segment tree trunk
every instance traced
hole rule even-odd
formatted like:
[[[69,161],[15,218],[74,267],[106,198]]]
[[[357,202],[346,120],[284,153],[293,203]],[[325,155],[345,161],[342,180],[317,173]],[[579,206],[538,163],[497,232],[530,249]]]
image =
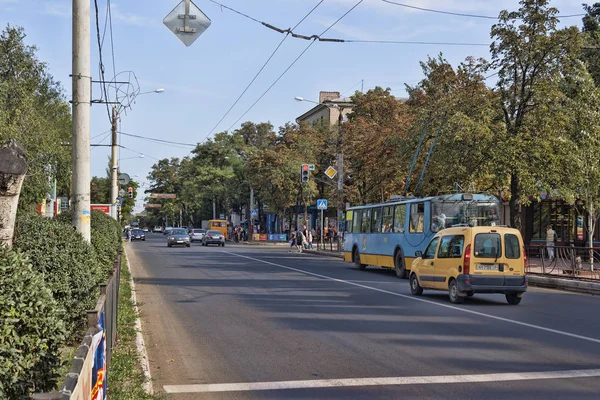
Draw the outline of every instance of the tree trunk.
[[[510,188],[511,192],[511,197],[509,202],[510,212],[511,227],[521,230],[522,228],[522,206],[520,201],[519,182],[519,178],[513,173],[511,176]]]
[[[25,151],[17,141],[11,139],[0,148],[0,243],[10,247],[12,246],[14,232],[14,228],[20,192],[27,168],[26,157]]]

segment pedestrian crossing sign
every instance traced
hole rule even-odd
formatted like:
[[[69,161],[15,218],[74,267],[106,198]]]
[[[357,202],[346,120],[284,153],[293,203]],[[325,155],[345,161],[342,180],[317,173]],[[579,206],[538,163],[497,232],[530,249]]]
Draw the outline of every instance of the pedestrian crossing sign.
[[[325,199],[321,199],[317,200],[317,209],[320,210],[326,210],[327,208],[327,200]]]

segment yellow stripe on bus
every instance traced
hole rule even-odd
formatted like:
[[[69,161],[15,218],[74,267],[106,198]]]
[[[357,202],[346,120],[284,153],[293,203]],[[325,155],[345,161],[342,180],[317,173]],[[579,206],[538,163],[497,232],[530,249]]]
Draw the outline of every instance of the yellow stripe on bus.
[[[361,263],[364,264],[376,266],[380,266],[386,268],[394,268],[394,261],[393,256],[380,255],[366,254],[360,254]],[[412,263],[415,259],[414,257],[405,257],[405,265],[407,270],[410,270]],[[352,256],[352,252],[344,252],[343,255],[344,261],[349,262],[353,262]]]

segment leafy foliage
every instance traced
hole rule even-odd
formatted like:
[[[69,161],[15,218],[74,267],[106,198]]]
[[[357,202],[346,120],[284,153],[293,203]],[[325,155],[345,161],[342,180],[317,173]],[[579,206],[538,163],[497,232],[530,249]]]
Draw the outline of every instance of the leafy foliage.
[[[101,264],[97,253],[70,224],[54,219],[48,219],[32,215],[18,216],[13,247],[20,250],[29,257],[35,270],[43,274],[45,282],[52,291],[54,298],[65,313],[66,331],[68,337],[75,341],[79,340],[85,327],[85,311],[94,308],[99,292],[98,285],[106,279],[106,268]]]
[[[28,398],[33,392],[53,390],[59,377],[57,372],[61,365],[60,356],[60,349],[65,343],[65,326],[63,320],[63,310],[56,302],[49,287],[51,283],[44,282],[44,275],[35,269],[25,254],[0,246],[0,319],[0,398],[6,399]]]

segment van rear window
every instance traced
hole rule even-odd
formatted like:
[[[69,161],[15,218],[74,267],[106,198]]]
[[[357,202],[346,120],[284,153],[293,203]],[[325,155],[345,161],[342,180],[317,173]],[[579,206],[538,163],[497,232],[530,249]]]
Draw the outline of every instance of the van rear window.
[[[500,257],[502,253],[501,244],[501,238],[499,234],[495,233],[479,233],[475,237],[474,253],[475,257],[484,258],[496,258]]]
[[[512,259],[516,259],[520,258],[520,246],[519,241],[517,236],[513,234],[504,234],[505,248],[505,254],[506,258]]]

